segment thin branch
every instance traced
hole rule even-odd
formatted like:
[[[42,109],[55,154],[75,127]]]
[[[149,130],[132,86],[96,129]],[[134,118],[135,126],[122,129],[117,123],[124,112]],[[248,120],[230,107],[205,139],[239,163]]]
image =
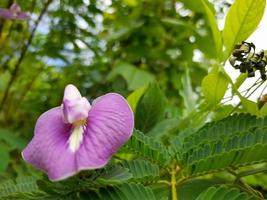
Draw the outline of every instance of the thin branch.
[[[0,109],[3,107],[6,101],[11,87],[15,80],[16,80],[19,69],[29,47],[31,43],[36,31],[39,24],[47,10],[49,5],[52,1],[53,0],[47,0],[36,22],[28,40],[22,48],[21,53],[17,62],[11,75],[12,75],[10,81],[9,81],[4,93],[4,95],[0,105]]]

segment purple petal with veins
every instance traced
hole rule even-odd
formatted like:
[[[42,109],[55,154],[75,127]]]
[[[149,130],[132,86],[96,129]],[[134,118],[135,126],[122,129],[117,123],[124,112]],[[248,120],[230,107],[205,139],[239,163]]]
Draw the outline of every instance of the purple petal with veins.
[[[24,160],[28,162],[47,173],[50,180],[55,181],[64,179],[77,173],[82,170],[89,169],[95,169],[100,168],[106,165],[113,155],[130,137],[133,130],[134,121],[132,111],[127,102],[121,95],[114,93],[109,93],[96,99],[91,106],[87,100],[81,95],[74,85],[68,85],[65,90],[63,101],[63,106],[54,108],[42,114],[37,121],[34,133],[34,137],[22,153]],[[87,111],[87,115],[84,114],[83,110]]]

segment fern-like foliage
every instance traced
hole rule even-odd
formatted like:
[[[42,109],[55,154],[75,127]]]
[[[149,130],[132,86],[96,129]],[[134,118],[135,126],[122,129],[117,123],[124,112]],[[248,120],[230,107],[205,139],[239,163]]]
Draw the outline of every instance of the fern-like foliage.
[[[143,186],[144,185],[133,183],[129,183],[127,184],[123,184],[118,186],[112,187],[102,188],[97,192],[99,193],[91,194],[93,193],[88,194],[84,194],[82,195],[86,196],[91,199],[96,200],[156,200],[156,199],[153,192],[152,192],[151,188]]]
[[[221,186],[219,187],[211,187],[204,191],[198,196],[196,200],[215,200],[219,199],[224,200],[256,200],[258,199],[254,196],[251,196],[244,192],[242,192],[235,188],[230,188],[225,186]]]
[[[124,161],[123,163],[123,167],[127,168],[132,175],[132,180],[136,182],[151,182],[159,179],[159,175],[160,171],[159,170],[159,166],[155,164],[153,164],[148,161],[147,161],[139,159],[138,160]]]
[[[33,192],[38,190],[37,184],[36,183],[36,179],[32,177],[26,176],[24,177],[18,177],[15,182],[10,180],[0,184],[0,198],[2,198],[11,194],[23,192],[27,193],[28,192]]]
[[[160,142],[156,141],[152,138],[145,135],[142,132],[135,130],[134,133],[131,138],[128,142],[125,147],[127,151],[132,152],[139,156],[147,159],[154,163],[156,163],[162,166],[164,166],[170,163],[170,156],[168,151],[166,147],[161,144]]]
[[[174,138],[171,144],[170,148],[174,157],[178,160],[178,162],[184,169],[186,175],[196,175],[205,173],[209,173],[215,170],[221,170],[232,165],[236,167],[246,165],[253,164],[257,162],[263,162],[267,160],[266,152],[267,150],[267,118],[257,118],[248,114],[236,114],[217,122],[210,123],[205,126],[196,132],[191,131],[183,132]]]
[[[253,128],[266,127],[267,125],[267,118],[256,118],[256,116],[253,116],[249,114],[235,114],[217,122],[208,124],[205,126],[200,130],[195,133],[188,136],[184,138],[183,143],[183,152],[188,151],[188,150],[193,148],[198,145],[208,142],[220,140],[224,140],[237,134],[246,131],[253,130]]]

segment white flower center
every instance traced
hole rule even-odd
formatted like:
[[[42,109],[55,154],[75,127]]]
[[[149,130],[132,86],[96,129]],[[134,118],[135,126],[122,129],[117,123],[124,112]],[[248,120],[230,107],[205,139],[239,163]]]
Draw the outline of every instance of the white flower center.
[[[83,120],[76,122],[73,124],[73,128],[70,136],[68,141],[70,150],[74,153],[75,152],[78,150],[82,142],[83,138],[83,134],[86,127],[86,124],[84,120]]]

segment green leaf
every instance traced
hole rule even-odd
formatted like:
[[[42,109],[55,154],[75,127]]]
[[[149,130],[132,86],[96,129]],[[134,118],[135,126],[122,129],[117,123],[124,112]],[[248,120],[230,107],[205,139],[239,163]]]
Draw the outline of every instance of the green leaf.
[[[187,160],[188,172],[190,174],[194,174],[205,173],[210,172],[216,170],[221,170],[227,167],[232,166],[237,167],[241,166],[250,165],[259,162],[266,162],[267,156],[264,152],[267,152],[267,128],[257,129],[252,132],[248,131],[239,133],[235,135],[230,138],[223,140],[219,140],[213,143],[211,142],[196,147],[187,152],[187,154],[183,157]]]
[[[204,95],[209,103],[214,106],[216,106],[222,99],[227,89],[229,82],[227,78],[224,74],[220,73],[210,73],[203,79],[202,84],[202,88]]]
[[[150,182],[159,179],[159,166],[155,164],[153,164],[148,161],[137,159],[138,160],[125,161],[122,163],[123,167],[129,169],[129,172],[133,175],[131,180],[133,180],[137,182]]]
[[[235,135],[239,132],[242,132],[258,127],[258,128],[266,126],[265,118],[259,118],[257,119],[256,117],[249,114],[234,114],[236,115],[229,116],[219,121],[211,123],[206,124],[205,126],[196,132],[191,132],[191,134],[186,134],[185,136],[181,135],[181,136],[186,137],[182,139],[183,148],[182,146],[183,152],[193,148],[198,145],[204,144],[208,142],[217,141],[222,139],[231,137]]]
[[[235,89],[236,90],[238,90],[241,85],[243,84],[247,77],[247,74],[245,73],[241,73],[237,79],[236,80],[235,85],[234,83]]]
[[[0,140],[2,140],[8,144],[9,146],[10,144],[11,149],[16,149],[21,150],[26,146],[27,142],[27,141],[23,139],[23,138],[16,135],[17,134],[6,129],[1,129],[0,127]]]
[[[135,130],[134,133],[130,139],[126,144],[123,150],[121,151],[132,152],[136,154],[136,155],[147,159],[153,163],[155,163],[161,166],[164,166],[170,163],[170,156],[168,151],[165,146],[164,146],[159,142],[155,141],[152,137],[149,137],[145,135],[141,132]]]
[[[175,119],[167,119],[160,122],[155,125],[146,135],[152,137],[157,140],[159,140],[163,137],[171,133],[174,128],[179,124],[180,121],[181,120],[173,118]]]
[[[7,169],[9,162],[10,162],[9,149],[6,145],[1,145],[0,148],[0,160],[1,158],[0,163],[0,174],[4,173]]]
[[[231,7],[230,8],[228,13],[226,17],[223,33],[223,36],[224,44],[226,48],[226,58],[229,56],[235,44],[242,41],[246,40],[250,35],[256,28],[260,21],[264,13],[266,1],[264,0],[235,0]]]
[[[128,87],[129,90],[134,90],[153,82],[154,82],[155,78],[154,75],[149,72],[142,70],[135,66],[125,62],[120,62],[116,64],[116,65],[112,70],[108,76],[108,80],[113,80],[119,75],[120,75],[126,80]]]
[[[241,96],[240,99],[242,103],[242,104],[247,112],[254,115],[259,116],[260,113],[259,110],[257,103],[254,102],[246,98]]]
[[[99,196],[96,195],[94,196],[89,195],[91,196],[89,197],[95,200],[156,200],[156,199],[151,189],[140,184],[130,183],[128,184],[124,184],[119,186],[113,187],[101,188],[99,191]]]
[[[136,108],[136,107],[140,99],[143,95],[145,92],[147,88],[147,86],[143,86],[143,87],[137,89],[130,94],[127,98],[127,100],[133,111],[135,114]]]
[[[262,117],[266,116],[267,114],[267,104],[264,104],[262,108],[261,107],[259,115]]]
[[[0,91],[3,95],[3,93],[7,85],[9,80],[10,80],[11,75],[9,71],[5,71],[5,72],[0,74],[0,81],[1,79],[0,84]],[[2,96],[0,93],[0,97]]]
[[[194,30],[194,26],[191,25],[186,23],[182,20],[181,20],[174,18],[167,17],[163,17],[161,20],[161,22],[162,22],[167,25],[175,26],[180,27],[180,26],[188,28]]]
[[[123,0],[123,4],[124,3],[128,6],[134,7],[138,5],[138,1],[136,0]]]
[[[216,18],[210,7],[206,4],[209,3],[205,0],[202,0],[202,3],[205,9],[206,13],[211,29],[215,46],[217,56],[220,57],[222,54],[222,39],[221,32],[219,30],[217,23]]]
[[[200,193],[204,191],[208,188],[214,185],[222,184],[223,182],[223,181],[217,178],[212,178],[214,179],[194,179],[186,181],[177,187],[177,192],[179,196],[179,198],[177,199],[184,200],[195,200],[200,194]]]
[[[204,14],[205,10],[203,3],[202,5],[202,0],[181,0],[181,1],[185,6],[186,7],[196,12],[203,12]],[[211,3],[207,2],[207,4],[209,8],[212,12],[216,12],[215,11]]]
[[[112,166],[108,169],[106,169],[104,173],[98,178],[97,178],[96,182],[98,182],[103,185],[107,185],[116,184],[122,183],[132,178],[133,177],[132,173],[129,172],[129,169],[118,166]]]
[[[257,198],[248,194],[249,193],[242,192],[239,190],[235,188],[231,188],[226,186],[221,186],[219,187],[211,187],[201,193],[196,199],[197,200],[215,200],[219,199],[224,200],[222,199],[233,200],[257,200]]]
[[[135,119],[135,128],[145,133],[151,130],[159,121],[163,119],[166,102],[165,97],[163,93],[156,84],[152,84],[150,85],[149,85],[146,91],[138,103],[136,108]]]
[[[230,115],[235,108],[235,106],[231,105],[223,105],[219,107],[218,106],[218,110],[217,108],[215,113],[214,111],[214,115],[213,117],[214,121],[217,121],[222,119]]]
[[[0,184],[0,199],[1,199],[7,196],[17,193],[24,193],[31,192],[39,190],[38,189],[36,182],[36,180],[34,177],[24,176],[22,177],[18,177],[16,180],[16,182],[9,180],[11,181],[7,181]],[[7,197],[6,199],[8,199]]]
[[[233,166],[249,165],[255,162],[261,162],[266,161],[267,157],[263,152],[266,151],[267,145],[267,118],[257,118],[248,114],[242,114],[230,116],[222,120],[208,124],[198,131],[197,132],[191,131],[186,132],[183,134],[179,134],[171,140],[172,153],[183,167],[184,166],[188,168],[185,174],[192,175],[196,175],[210,172],[214,170],[222,170],[226,167]]]
[[[169,150],[172,156],[176,158],[176,160],[180,161],[181,159],[181,155],[184,150],[184,143],[185,139],[195,132],[194,129],[190,128],[186,128],[188,129],[184,129],[181,133],[180,131],[177,136],[173,137],[171,141],[170,142]]]
[[[180,91],[180,93],[183,98],[187,113],[189,113],[195,109],[196,103],[195,93],[194,92],[191,85],[191,81],[188,68],[186,71],[183,77],[182,78],[182,82],[183,90]]]

